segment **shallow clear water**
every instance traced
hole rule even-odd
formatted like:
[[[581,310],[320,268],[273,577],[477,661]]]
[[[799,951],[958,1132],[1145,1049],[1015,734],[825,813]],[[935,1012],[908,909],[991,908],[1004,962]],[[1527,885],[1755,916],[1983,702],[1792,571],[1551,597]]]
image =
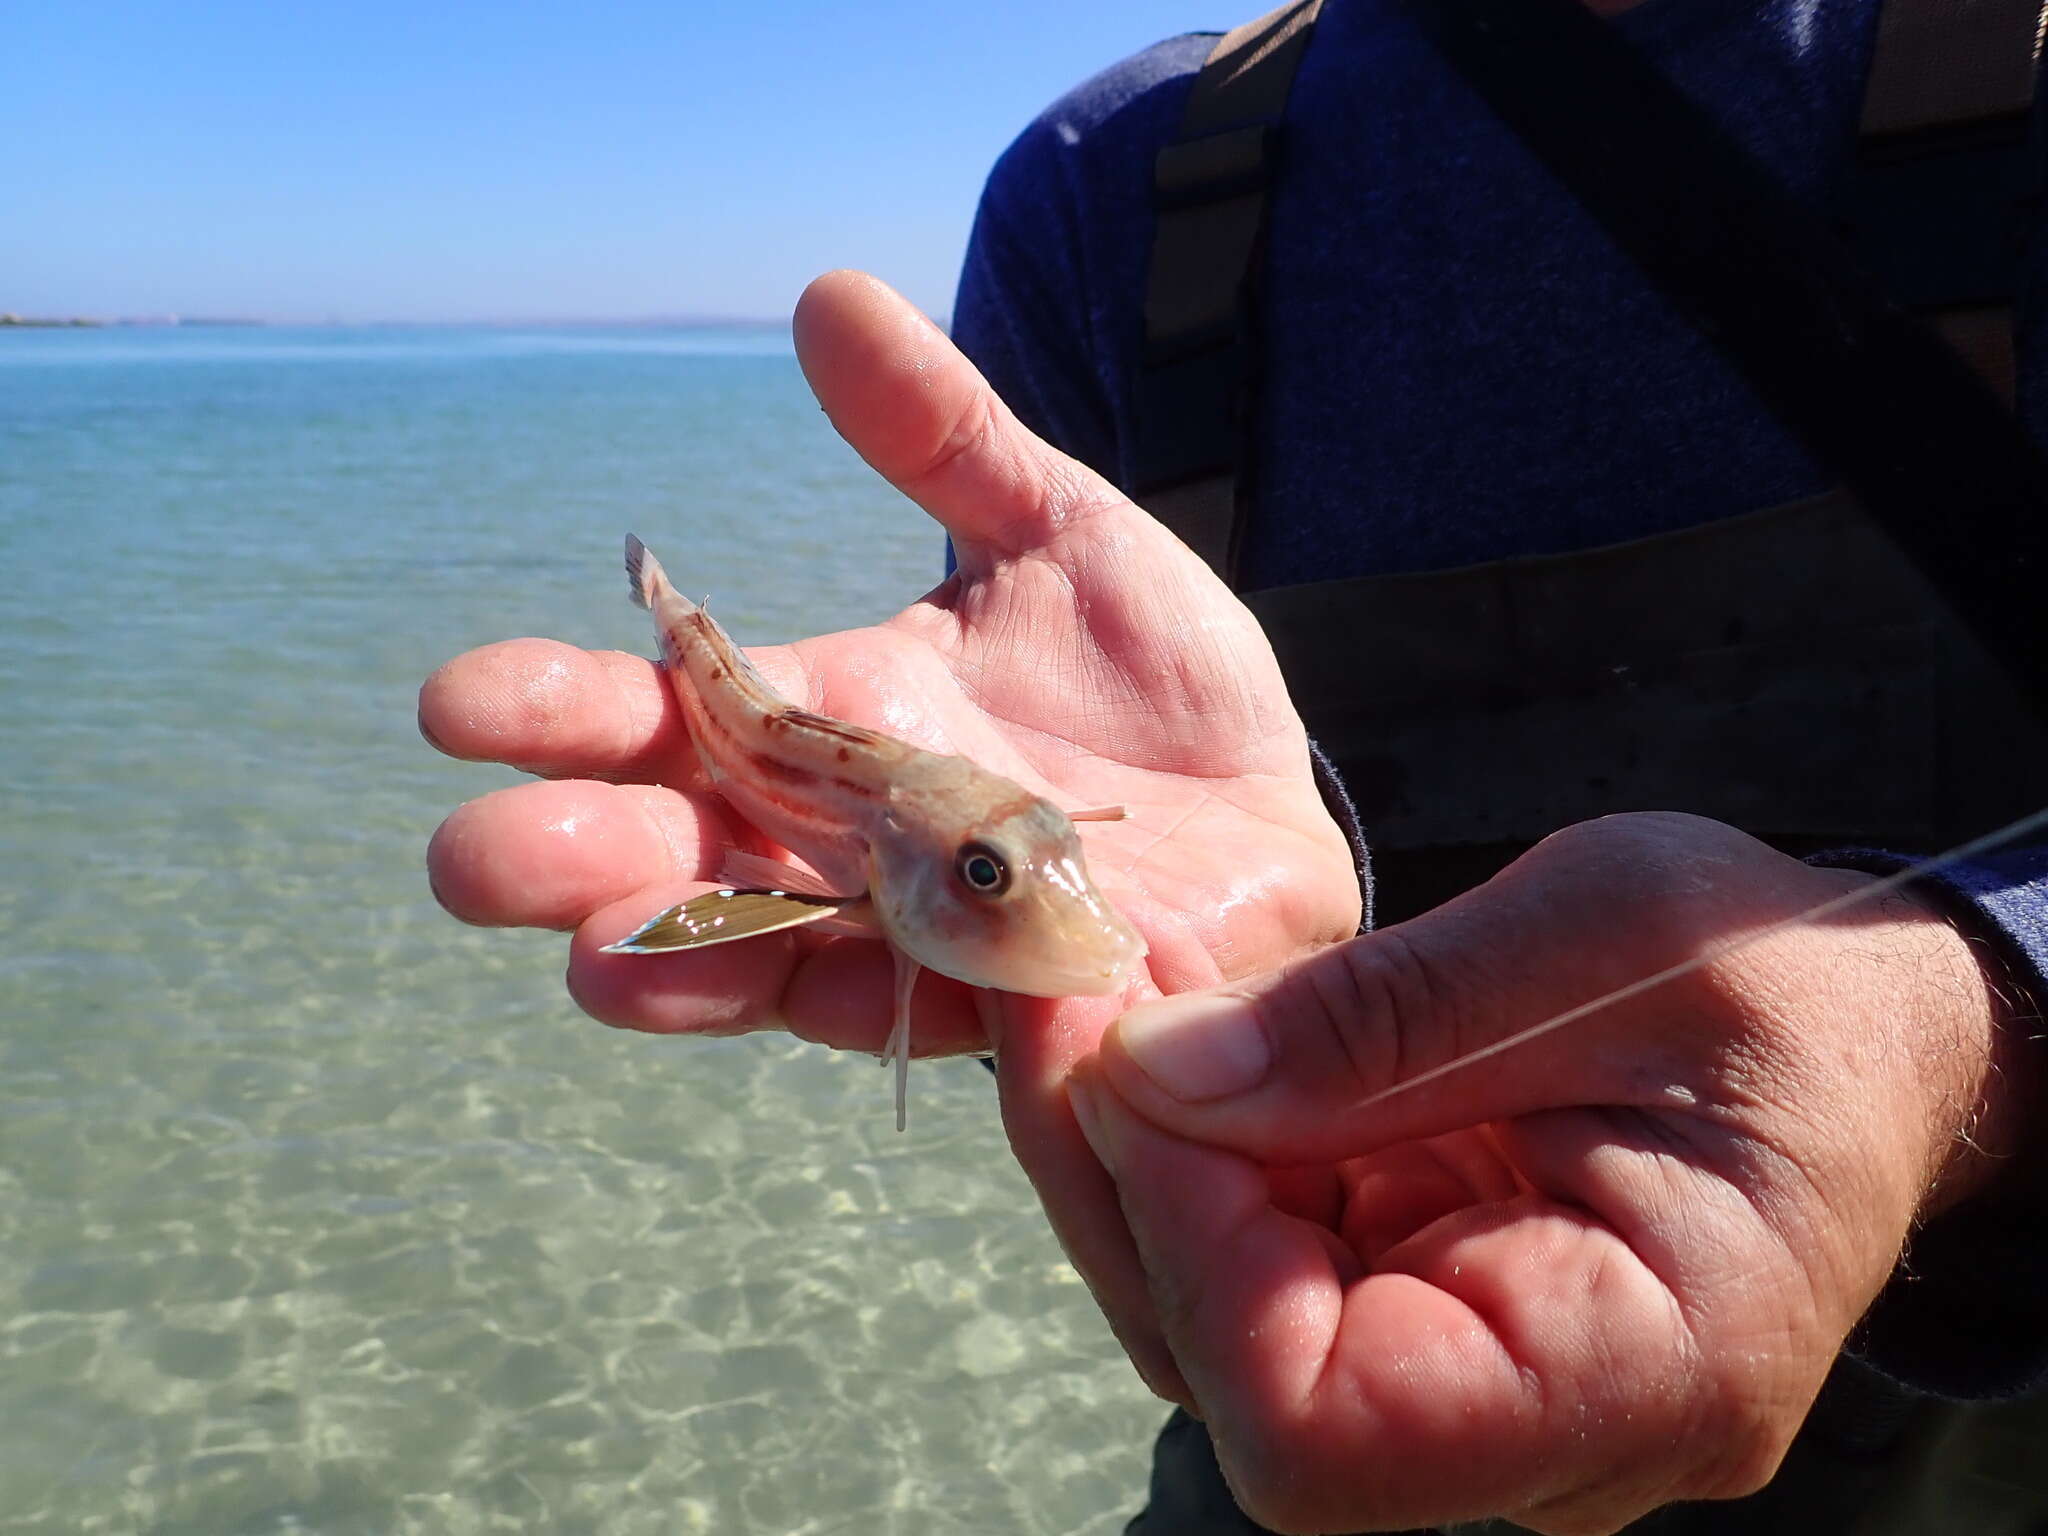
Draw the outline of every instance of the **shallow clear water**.
[[[985,1076],[964,1062],[920,1067],[911,1132],[893,1133],[882,1073],[776,1037],[706,1042],[619,1035],[583,1020],[560,990],[561,938],[461,928],[428,897],[419,854],[444,810],[512,775],[438,759],[414,734],[413,693],[427,670],[463,647],[522,632],[645,650],[644,621],[620,597],[619,535],[638,529],[747,642],[880,618],[935,578],[937,535],[831,436],[777,334],[741,331],[0,331],[0,1459],[0,1532],[1114,1532],[1137,1499],[1157,1407],[1134,1382],[1006,1154]]]

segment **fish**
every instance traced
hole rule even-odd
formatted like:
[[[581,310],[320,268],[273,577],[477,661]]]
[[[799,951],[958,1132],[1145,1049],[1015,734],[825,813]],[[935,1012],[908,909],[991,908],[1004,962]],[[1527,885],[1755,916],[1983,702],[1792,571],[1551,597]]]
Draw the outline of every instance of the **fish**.
[[[737,850],[728,854],[719,877],[730,884],[661,911],[603,952],[626,955],[672,953],[797,929],[884,939],[896,963],[892,1024],[882,1060],[894,1066],[896,1128],[906,1129],[911,996],[921,970],[930,970],[974,986],[1045,998],[1106,995],[1119,991],[1147,950],[1146,941],[1092,883],[1074,823],[1122,819],[1121,806],[1063,812],[1049,801],[963,757],[927,751],[879,731],[800,708],[776,694],[703,605],[685,598],[637,536],[626,536],[629,597],[653,614],[664,665],[709,784],[742,817],[801,860],[800,866]]]

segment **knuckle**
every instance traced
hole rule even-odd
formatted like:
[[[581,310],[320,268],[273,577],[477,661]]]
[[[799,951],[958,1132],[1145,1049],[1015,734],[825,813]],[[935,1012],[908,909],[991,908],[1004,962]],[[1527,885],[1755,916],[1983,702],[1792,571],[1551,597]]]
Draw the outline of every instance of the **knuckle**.
[[[1300,966],[1275,1000],[1287,1016],[1275,1022],[1291,1033],[1320,1036],[1328,1065],[1351,1078],[1348,1088],[1369,1092],[1432,1064],[1453,998],[1423,950],[1395,928],[1336,946]]]
[[[1250,1443],[1217,1441],[1219,1465],[1242,1510],[1264,1528],[1286,1536],[1357,1528],[1369,1520],[1369,1496],[1359,1487],[1355,1473],[1340,1476],[1335,1469],[1313,1463],[1288,1436],[1273,1432],[1273,1426]]]
[[[1723,1371],[1701,1416],[1701,1431],[1692,1438],[1704,1451],[1684,1496],[1717,1499],[1737,1498],[1759,1491],[1773,1479],[1808,1413],[1818,1377],[1805,1381],[1803,1391],[1784,1371],[1761,1372],[1753,1368]]]
[[[1777,1433],[1759,1423],[1746,1432],[1732,1435],[1717,1455],[1698,1470],[1695,1489],[1686,1490],[1687,1497],[1718,1500],[1739,1498],[1758,1492],[1772,1481],[1790,1445],[1791,1432]]]
[[[982,451],[995,435],[997,424],[997,403],[993,392],[984,385],[969,394],[934,442],[923,464],[905,475],[902,482],[906,489],[935,482]]]

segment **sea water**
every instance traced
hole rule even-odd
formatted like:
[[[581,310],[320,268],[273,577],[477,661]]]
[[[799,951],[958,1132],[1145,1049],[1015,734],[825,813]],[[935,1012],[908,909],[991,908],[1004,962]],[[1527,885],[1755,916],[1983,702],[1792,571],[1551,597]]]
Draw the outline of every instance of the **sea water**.
[[[647,651],[646,619],[625,604],[618,546],[631,528],[749,644],[877,620],[926,589],[941,569],[938,533],[829,432],[778,330],[164,329],[0,333],[0,1324],[0,1533],[1114,1532],[1138,1497],[1157,1407],[1134,1382],[1005,1150],[987,1077],[967,1062],[920,1066],[910,1133],[894,1134],[883,1073],[775,1035],[713,1041],[615,1034],[581,1017],[563,995],[561,936],[462,928],[433,904],[421,864],[426,838],[449,808],[517,776],[438,758],[415,734],[414,692],[429,669],[464,648],[520,633]]]

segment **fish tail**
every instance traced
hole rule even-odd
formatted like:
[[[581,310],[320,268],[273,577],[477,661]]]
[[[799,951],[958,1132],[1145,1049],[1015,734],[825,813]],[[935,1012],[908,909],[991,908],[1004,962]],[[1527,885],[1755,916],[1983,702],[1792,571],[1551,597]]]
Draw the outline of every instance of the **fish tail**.
[[[664,591],[675,592],[658,560],[635,535],[629,533],[625,540],[625,563],[630,599],[638,608],[653,609],[656,600]],[[675,593],[687,612],[693,605]]]

